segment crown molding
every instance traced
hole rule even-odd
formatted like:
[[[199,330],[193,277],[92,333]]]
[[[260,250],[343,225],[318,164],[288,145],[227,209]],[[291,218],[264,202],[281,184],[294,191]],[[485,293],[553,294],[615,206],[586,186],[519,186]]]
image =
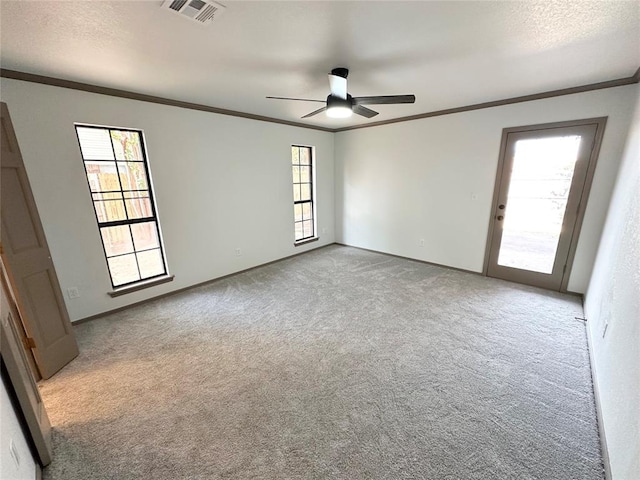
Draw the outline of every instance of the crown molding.
[[[100,94],[105,95],[195,110],[224,115],[327,132],[334,133],[404,122],[507,105],[579,93],[640,83],[640,67],[634,74],[628,77],[579,86],[549,91],[458,107],[440,110],[375,122],[338,128],[329,128],[225,109],[195,103],[187,102],[118,89],[78,82],[52,77],[6,69],[0,69],[0,77]]]
[[[628,77],[580,86],[549,91],[499,100],[486,102],[465,106],[441,110],[370,123],[363,125],[357,125],[340,128],[333,131],[339,132],[384,125],[421,119],[470,111],[507,105],[579,93],[640,83],[640,68],[638,68],[634,74]]]
[[[220,108],[194,103],[160,97],[124,90],[90,84],[7,69],[0,69],[0,77],[47,85],[105,95],[129,99],[153,103],[237,117],[248,119],[329,132],[333,132],[333,129],[296,122]]]

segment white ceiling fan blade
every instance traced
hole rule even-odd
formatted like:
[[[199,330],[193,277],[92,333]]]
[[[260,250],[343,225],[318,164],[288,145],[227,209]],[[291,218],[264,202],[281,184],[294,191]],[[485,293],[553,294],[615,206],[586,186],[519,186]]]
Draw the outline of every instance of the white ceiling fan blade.
[[[343,77],[335,75],[329,74],[329,80],[331,93],[332,95],[347,100],[347,79]]]

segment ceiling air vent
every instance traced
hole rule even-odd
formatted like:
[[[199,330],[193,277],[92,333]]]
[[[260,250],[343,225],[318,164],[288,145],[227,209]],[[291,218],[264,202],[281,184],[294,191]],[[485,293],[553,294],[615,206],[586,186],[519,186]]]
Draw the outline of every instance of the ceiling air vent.
[[[209,25],[212,21],[223,13],[226,7],[216,2],[209,0],[165,0],[162,7],[180,15],[188,19],[203,25]]]

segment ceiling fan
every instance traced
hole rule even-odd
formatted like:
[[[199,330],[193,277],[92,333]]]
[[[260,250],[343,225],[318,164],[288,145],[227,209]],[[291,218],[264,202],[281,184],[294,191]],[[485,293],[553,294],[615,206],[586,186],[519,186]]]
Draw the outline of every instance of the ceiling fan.
[[[349,117],[354,113],[370,119],[379,113],[362,105],[415,103],[415,95],[400,95],[378,96],[354,97],[347,93],[347,78],[350,71],[346,68],[334,68],[328,76],[331,92],[326,101],[309,99],[267,96],[266,98],[273,99],[277,99],[326,103],[325,106],[310,113],[301,118],[307,118],[326,111],[327,116],[335,118],[344,118]]]

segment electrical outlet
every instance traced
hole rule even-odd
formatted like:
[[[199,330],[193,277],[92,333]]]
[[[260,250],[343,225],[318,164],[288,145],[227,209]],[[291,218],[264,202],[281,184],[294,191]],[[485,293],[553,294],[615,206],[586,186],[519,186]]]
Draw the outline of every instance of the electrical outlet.
[[[242,254],[242,252],[240,248],[236,248],[235,251],[235,255],[237,256],[241,256]]]
[[[71,299],[79,298],[80,297],[80,293],[78,288],[76,287],[71,287],[67,289],[68,297]]]
[[[21,466],[20,465],[20,456],[19,456],[17,448],[13,440],[11,438],[9,448],[10,454],[14,461],[17,467]]]
[[[425,239],[420,239],[419,241],[419,245],[422,247],[426,246],[425,245]]]

